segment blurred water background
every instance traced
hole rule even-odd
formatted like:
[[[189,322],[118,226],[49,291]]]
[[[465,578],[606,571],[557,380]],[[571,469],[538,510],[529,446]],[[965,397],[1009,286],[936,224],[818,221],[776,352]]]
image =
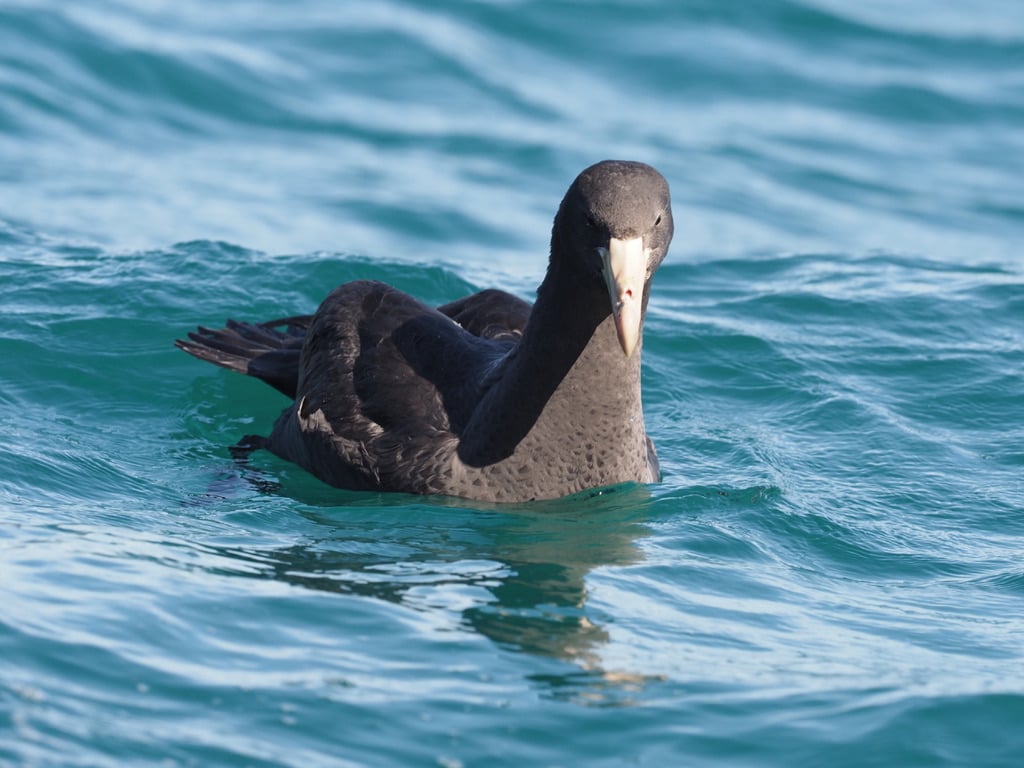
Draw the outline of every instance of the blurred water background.
[[[16,766],[227,765],[511,765],[1018,766],[1024,747],[1024,9],[1017,1],[858,0],[462,2],[4,0],[0,16],[0,764]],[[437,304],[493,284],[529,297],[542,276],[552,215],[567,185],[583,166],[610,156],[656,165],[673,186],[677,238],[656,283],[645,340],[645,412],[666,473],[662,484],[542,504],[509,507],[334,491],[269,455],[236,467],[226,449],[244,433],[266,431],[285,400],[263,385],[196,362],[170,345],[193,325],[309,312],[340,281],[380,278]]]

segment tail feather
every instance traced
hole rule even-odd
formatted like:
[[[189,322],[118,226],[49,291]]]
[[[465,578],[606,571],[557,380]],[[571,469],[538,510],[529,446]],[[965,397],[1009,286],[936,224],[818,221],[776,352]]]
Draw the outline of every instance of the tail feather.
[[[226,329],[212,329],[201,326],[188,334],[189,341],[178,339],[174,345],[197,358],[234,371],[259,378],[289,397],[295,397],[302,346],[309,323],[309,316],[300,316],[256,324],[228,320]]]

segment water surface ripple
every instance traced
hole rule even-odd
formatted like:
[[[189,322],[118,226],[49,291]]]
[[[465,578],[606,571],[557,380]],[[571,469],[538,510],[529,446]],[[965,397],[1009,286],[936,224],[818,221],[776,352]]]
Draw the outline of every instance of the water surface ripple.
[[[1023,751],[1024,319],[1024,14],[1009,0],[960,7],[828,0],[448,3],[232,3],[17,0],[0,7],[0,581],[0,765],[55,765],[1015,765]],[[670,258],[657,277],[644,344],[645,413],[665,470],[664,482],[540,504],[507,506],[336,491],[267,454],[239,466],[226,449],[243,434],[266,430],[286,401],[260,383],[202,365],[170,346],[193,325],[306,312],[342,280],[379,278],[436,304],[496,283],[529,298],[542,275],[552,215],[568,181],[585,165],[607,156],[651,161],[670,178],[679,225]]]

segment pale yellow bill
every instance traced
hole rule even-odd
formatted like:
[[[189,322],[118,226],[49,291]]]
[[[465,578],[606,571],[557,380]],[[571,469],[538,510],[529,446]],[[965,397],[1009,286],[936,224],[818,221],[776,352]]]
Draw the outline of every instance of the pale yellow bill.
[[[599,249],[604,262],[603,271],[609,292],[618,340],[626,356],[630,356],[640,341],[642,297],[647,264],[647,255],[642,238],[620,239],[612,237],[607,249]]]

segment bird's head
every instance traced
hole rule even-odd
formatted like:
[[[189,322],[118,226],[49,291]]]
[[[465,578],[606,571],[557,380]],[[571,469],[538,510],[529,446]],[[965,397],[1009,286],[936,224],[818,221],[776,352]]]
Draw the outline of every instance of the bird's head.
[[[651,278],[666,255],[673,233],[673,222],[668,185],[660,173],[650,166],[639,162],[606,160],[591,166],[580,173],[564,197],[555,220],[552,241],[552,268],[557,259],[590,287],[604,291],[608,298],[619,342],[628,358],[639,343]]]

